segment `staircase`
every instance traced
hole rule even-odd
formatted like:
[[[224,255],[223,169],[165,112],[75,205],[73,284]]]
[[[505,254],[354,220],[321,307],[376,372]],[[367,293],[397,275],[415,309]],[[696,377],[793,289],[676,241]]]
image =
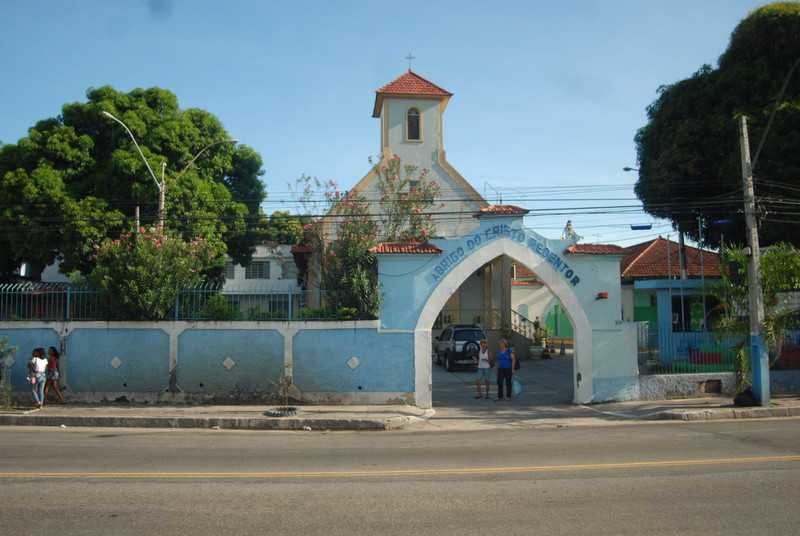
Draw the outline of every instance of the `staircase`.
[[[529,348],[533,345],[535,331],[534,322],[518,312],[512,309],[511,312],[511,328],[512,334],[510,343],[517,349],[517,354],[521,357],[528,357]]]

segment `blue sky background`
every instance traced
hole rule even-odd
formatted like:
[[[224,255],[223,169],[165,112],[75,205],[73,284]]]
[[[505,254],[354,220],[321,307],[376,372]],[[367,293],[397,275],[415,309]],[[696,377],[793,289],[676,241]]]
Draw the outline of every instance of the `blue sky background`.
[[[368,157],[379,150],[378,120],[371,117],[375,89],[405,72],[409,50],[416,56],[414,70],[455,94],[445,115],[445,145],[450,162],[482,193],[486,182],[503,194],[504,200],[530,208],[630,204],[623,201],[593,201],[600,197],[633,199],[634,174],[622,172],[622,166],[635,165],[634,137],[659,86],[687,77],[705,63],[715,64],[736,24],[761,2],[746,0],[597,0],[499,2],[439,1],[380,2],[151,0],[107,1],[0,1],[0,141],[16,142],[37,120],[58,114],[62,103],[83,100],[87,88],[109,84],[121,90],[159,85],[176,93],[182,107],[202,107],[218,116],[232,135],[262,153],[271,212],[289,198],[287,185],[303,173],[337,181],[346,189],[369,171]],[[570,217],[584,240],[630,244],[671,230],[662,222],[651,231],[631,232],[627,224],[651,221],[645,214],[581,215]],[[568,216],[529,217],[526,224],[548,236],[558,236]],[[585,201],[551,201],[547,199],[574,198],[579,189]],[[490,202],[498,195],[488,188]]]

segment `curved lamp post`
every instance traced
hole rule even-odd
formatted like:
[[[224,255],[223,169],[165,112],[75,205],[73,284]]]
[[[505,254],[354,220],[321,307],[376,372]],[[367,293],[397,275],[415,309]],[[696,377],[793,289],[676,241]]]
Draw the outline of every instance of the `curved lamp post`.
[[[166,162],[162,162],[161,181],[156,177],[150,165],[133,134],[126,124],[110,113],[106,111],[101,111],[102,115],[116,122],[122,126],[133,142],[149,173],[156,185],[159,192],[159,228],[163,231],[165,224],[165,219],[166,215],[165,208],[166,180],[165,176]],[[226,143],[236,144],[239,141],[235,139],[227,139],[213,142],[202,148],[175,177],[177,179],[185,173],[203,153],[214,146]]]

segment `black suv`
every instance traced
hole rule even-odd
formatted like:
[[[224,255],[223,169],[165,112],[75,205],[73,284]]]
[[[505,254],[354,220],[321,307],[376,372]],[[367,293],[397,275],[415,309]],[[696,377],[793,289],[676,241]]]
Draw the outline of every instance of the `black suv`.
[[[444,329],[436,339],[436,363],[445,366],[449,372],[457,366],[464,365],[476,370],[478,363],[478,357],[480,348],[479,341],[486,338],[483,328],[475,324],[451,325]]]

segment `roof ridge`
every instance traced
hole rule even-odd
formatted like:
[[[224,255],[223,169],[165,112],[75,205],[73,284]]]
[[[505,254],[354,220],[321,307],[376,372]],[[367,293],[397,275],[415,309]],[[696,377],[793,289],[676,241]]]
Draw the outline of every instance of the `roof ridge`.
[[[621,277],[624,277],[626,273],[636,262],[660,240],[662,240],[662,236],[660,236],[650,241],[650,243],[647,247],[643,248],[635,258],[629,262],[625,269],[621,272]],[[646,240],[645,242],[636,245],[642,245],[646,243]]]

